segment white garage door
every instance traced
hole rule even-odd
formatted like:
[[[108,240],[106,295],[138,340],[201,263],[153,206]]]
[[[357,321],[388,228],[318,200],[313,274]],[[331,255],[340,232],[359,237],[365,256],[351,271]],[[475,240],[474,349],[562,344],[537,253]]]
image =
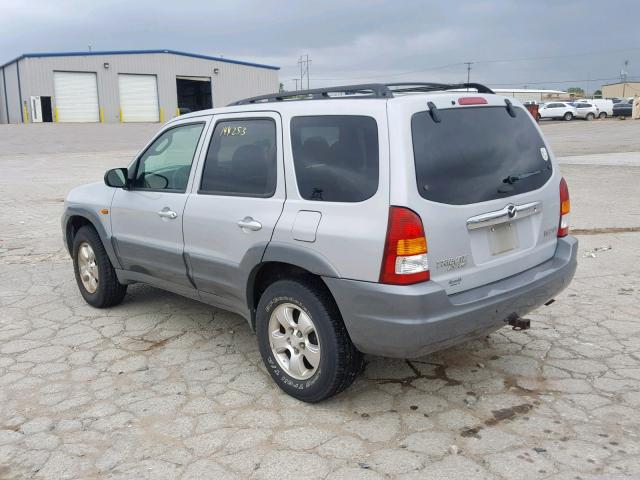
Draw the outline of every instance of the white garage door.
[[[122,112],[122,122],[159,122],[159,111],[156,75],[141,75],[119,74],[120,107]]]
[[[99,109],[96,73],[84,72],[54,72],[55,105],[57,113],[57,118],[59,122],[99,122]]]

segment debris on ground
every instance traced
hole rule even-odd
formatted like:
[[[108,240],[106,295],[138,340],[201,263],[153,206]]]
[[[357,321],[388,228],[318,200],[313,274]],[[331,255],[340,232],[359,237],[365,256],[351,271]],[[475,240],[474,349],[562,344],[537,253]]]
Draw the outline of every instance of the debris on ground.
[[[590,250],[586,250],[584,254],[585,259],[586,258],[596,258],[596,252],[602,252],[612,250],[612,246],[608,245],[609,246],[602,246],[596,247]]]
[[[449,448],[449,453],[452,455],[457,455],[459,450],[457,445],[451,445]]]

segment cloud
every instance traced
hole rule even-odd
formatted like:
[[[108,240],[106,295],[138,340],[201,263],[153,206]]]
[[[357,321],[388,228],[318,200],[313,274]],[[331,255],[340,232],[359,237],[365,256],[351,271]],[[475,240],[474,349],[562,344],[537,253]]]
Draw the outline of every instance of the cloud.
[[[24,52],[84,50],[91,44],[94,50],[168,48],[281,65],[281,78],[289,88],[294,86],[291,79],[299,75],[298,57],[308,52],[312,60],[311,77],[313,86],[359,81],[410,80],[459,81],[466,78],[466,61],[472,61],[472,80],[495,84],[510,84],[554,87],[571,86],[561,82],[576,80],[576,84],[585,86],[585,79],[616,78],[624,59],[630,59],[629,74],[640,76],[640,40],[636,21],[629,13],[637,7],[635,0],[622,0],[612,3],[608,13],[603,13],[601,3],[594,0],[580,1],[462,0],[455,2],[373,0],[369,1],[325,0],[321,2],[254,0],[207,2],[188,0],[170,2],[117,0],[108,2],[50,1],[35,0],[27,2],[5,2],[0,19],[3,40],[0,44],[0,64]],[[588,56],[571,54],[596,52]],[[559,57],[517,60],[531,57]]]

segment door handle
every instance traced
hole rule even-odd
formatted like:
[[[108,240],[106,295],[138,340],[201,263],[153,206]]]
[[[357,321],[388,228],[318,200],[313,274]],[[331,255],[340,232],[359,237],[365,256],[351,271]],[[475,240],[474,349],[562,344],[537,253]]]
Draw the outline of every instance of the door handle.
[[[158,212],[157,212],[160,217],[173,220],[174,219],[178,217],[177,213],[171,210],[167,207],[164,207],[166,208],[162,210]]]
[[[261,229],[262,228],[262,224],[251,217],[249,216],[248,216],[243,219],[239,221],[238,221],[237,225],[242,229],[245,229],[253,231],[257,231]]]

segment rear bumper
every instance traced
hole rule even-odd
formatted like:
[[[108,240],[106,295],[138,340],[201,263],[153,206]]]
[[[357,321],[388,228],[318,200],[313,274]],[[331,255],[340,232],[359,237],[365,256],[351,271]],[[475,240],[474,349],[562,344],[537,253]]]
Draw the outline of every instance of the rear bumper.
[[[447,295],[443,287],[432,281],[408,286],[400,286],[325,277],[325,281],[336,300],[351,338],[358,349],[365,353],[391,357],[415,358],[488,333],[505,325],[508,317],[513,314],[522,316],[552,299],[569,284],[576,270],[578,241],[573,236],[559,239],[554,256],[542,264],[513,276],[493,283],[452,295]]]

